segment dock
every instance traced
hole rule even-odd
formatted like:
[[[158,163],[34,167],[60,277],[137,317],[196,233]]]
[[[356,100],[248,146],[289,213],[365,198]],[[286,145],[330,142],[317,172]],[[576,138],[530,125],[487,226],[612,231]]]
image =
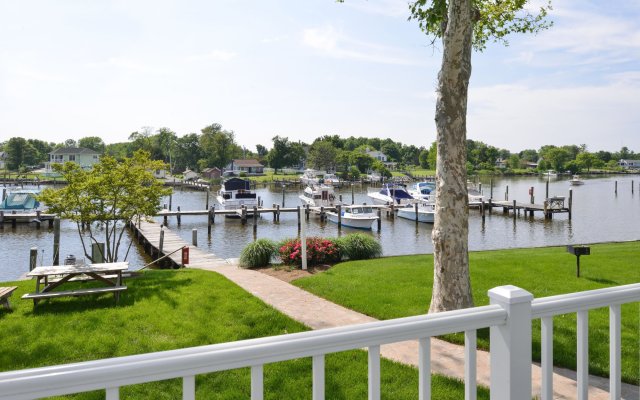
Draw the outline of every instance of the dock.
[[[137,241],[155,261],[164,257],[163,265],[176,268],[183,267],[189,267],[210,266],[216,263],[222,263],[227,264],[226,260],[219,257],[214,254],[203,251],[197,247],[186,242],[179,236],[165,226],[152,222],[141,221],[138,223],[128,225]]]
[[[12,227],[16,227],[17,223],[35,223],[37,228],[40,228],[42,223],[48,222],[49,228],[53,227],[53,223],[55,216],[54,214],[50,214],[42,213],[41,211],[25,213],[2,211],[0,211],[0,229],[3,229],[6,223],[10,223]]]
[[[516,200],[510,201],[500,201],[490,200],[484,205],[489,208],[489,212],[491,213],[493,208],[502,208],[505,214],[512,212],[514,217],[515,218],[521,211],[526,215],[533,217],[536,212],[542,213],[545,219],[552,219],[554,214],[561,213],[567,213],[570,221],[572,216],[572,193],[571,190],[567,205],[565,205],[565,197],[560,196],[547,198],[542,204],[527,203],[517,202]]]

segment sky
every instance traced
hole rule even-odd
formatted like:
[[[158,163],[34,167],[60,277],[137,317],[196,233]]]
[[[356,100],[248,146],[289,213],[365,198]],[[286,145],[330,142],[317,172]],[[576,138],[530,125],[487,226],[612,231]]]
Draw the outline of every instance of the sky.
[[[16,136],[56,142],[98,135],[107,143],[127,141],[130,133],[146,127],[168,127],[179,136],[199,131],[214,122],[234,132],[237,143],[253,151],[257,143],[270,147],[275,134],[309,143],[323,134],[388,138],[407,144],[429,147],[436,137],[434,120],[435,96],[442,46],[420,31],[416,21],[410,21],[407,0],[347,0],[342,5],[332,0],[156,0],[150,1],[0,0],[0,142]],[[623,146],[640,153],[640,0],[596,1],[555,0],[550,17],[555,26],[537,35],[516,35],[509,38],[510,45],[490,44],[484,52],[474,52],[469,96],[467,138],[512,151],[538,149],[543,145],[586,144],[589,151],[617,151]]]

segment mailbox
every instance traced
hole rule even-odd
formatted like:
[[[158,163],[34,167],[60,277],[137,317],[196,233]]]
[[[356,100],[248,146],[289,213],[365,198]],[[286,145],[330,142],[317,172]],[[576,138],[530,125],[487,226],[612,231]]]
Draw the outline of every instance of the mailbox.
[[[579,277],[580,275],[580,256],[585,255],[590,255],[590,248],[589,246],[577,245],[568,245],[567,248],[567,252],[576,256],[577,263],[576,276]]]
[[[188,246],[184,246],[182,249],[182,264],[185,265],[189,264],[189,248]]]

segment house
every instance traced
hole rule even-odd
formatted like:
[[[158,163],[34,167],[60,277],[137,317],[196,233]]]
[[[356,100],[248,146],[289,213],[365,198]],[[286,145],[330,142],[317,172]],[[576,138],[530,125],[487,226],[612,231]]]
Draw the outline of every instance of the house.
[[[374,149],[372,150],[371,148],[367,147],[365,151],[365,153],[373,158],[382,162],[385,163],[388,161],[388,157],[383,153]]]
[[[625,169],[640,169],[640,160],[636,160],[620,159],[618,163],[619,166]]]
[[[248,175],[264,174],[264,166],[255,159],[235,159],[230,162],[225,169],[225,171],[232,171],[235,173],[241,173],[243,172]]]
[[[218,168],[216,167],[212,167],[214,168],[207,168],[201,171],[202,178],[207,179],[218,179],[222,176],[222,171]]]
[[[6,152],[2,151],[0,151],[0,169],[5,169],[6,167],[6,160],[8,156]]]
[[[496,168],[500,168],[502,169],[507,168],[507,160],[506,160],[502,158],[497,158],[495,162],[495,166]]]
[[[167,170],[165,169],[156,169],[153,173],[154,178],[159,179],[163,179],[167,178],[168,174]]]
[[[44,164],[47,171],[51,171],[51,166],[54,164],[61,164],[67,162],[74,162],[80,165],[81,168],[86,169],[91,169],[93,165],[99,162],[99,153],[91,149],[75,147],[61,147],[49,153],[49,162]]]
[[[183,181],[194,181],[198,179],[199,179],[200,175],[198,173],[187,168],[182,174],[183,176]]]

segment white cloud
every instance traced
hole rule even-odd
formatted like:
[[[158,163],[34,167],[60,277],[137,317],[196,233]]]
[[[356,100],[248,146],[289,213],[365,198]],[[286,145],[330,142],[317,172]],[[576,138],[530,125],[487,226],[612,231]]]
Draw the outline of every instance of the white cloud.
[[[373,43],[357,40],[349,37],[336,30],[333,26],[329,25],[322,28],[315,28],[305,29],[302,36],[303,44],[322,53],[328,57],[344,59],[350,59],[377,63],[399,65],[424,65],[424,63],[411,58],[398,49]]]
[[[359,11],[395,18],[401,17],[406,18],[409,16],[409,8],[407,0],[369,0],[367,1],[357,0],[355,1],[349,1],[345,2],[345,5]]]
[[[226,62],[231,60],[237,56],[237,53],[220,50],[214,50],[206,54],[196,55],[188,57],[188,60],[193,62],[200,61],[217,61]]]

